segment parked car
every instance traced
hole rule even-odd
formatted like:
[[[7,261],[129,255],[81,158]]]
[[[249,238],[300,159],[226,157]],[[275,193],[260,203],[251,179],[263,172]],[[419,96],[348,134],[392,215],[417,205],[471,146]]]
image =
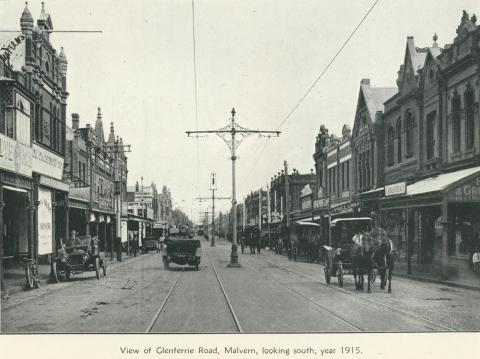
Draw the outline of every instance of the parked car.
[[[52,276],[54,281],[58,283],[62,275],[66,280],[70,280],[72,274],[78,274],[87,271],[95,271],[96,277],[98,280],[100,277],[100,270],[102,269],[104,277],[106,276],[107,270],[107,264],[105,258],[100,256],[98,246],[98,237],[82,236],[70,240],[65,243],[61,241],[61,247],[58,251],[55,259],[52,263]]]

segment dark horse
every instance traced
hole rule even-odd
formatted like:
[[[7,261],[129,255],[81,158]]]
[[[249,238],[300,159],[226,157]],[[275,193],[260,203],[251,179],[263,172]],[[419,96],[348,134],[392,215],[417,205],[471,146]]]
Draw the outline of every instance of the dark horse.
[[[352,270],[354,277],[356,290],[364,290],[364,274],[367,274],[368,292],[371,292],[371,285],[375,269],[379,272],[381,281],[380,284],[380,289],[384,289],[388,280],[388,293],[391,293],[391,281],[394,264],[394,258],[392,242],[385,234],[383,230],[369,233],[362,236],[361,244],[357,243],[353,243],[350,250]]]

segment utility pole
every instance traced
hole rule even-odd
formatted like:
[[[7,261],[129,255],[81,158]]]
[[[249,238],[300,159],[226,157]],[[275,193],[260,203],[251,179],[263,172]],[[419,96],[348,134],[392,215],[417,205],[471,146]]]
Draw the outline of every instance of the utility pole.
[[[231,199],[231,197],[215,197],[215,192],[216,188],[211,188],[212,192],[212,196],[211,198],[207,197],[197,197],[197,200],[201,201],[211,199],[212,201],[212,238],[211,247],[215,246],[214,234],[215,222],[215,200],[224,200]],[[207,213],[209,212],[204,212]]]
[[[117,256],[117,261],[122,261],[122,257],[121,226],[121,221],[123,202],[123,186],[122,184],[124,175],[123,170],[120,169],[119,158],[120,160],[120,153],[131,152],[131,145],[124,145],[122,139],[117,136],[116,140],[114,143],[113,147],[109,145],[104,146],[104,152],[109,153],[113,153],[115,161],[114,175],[115,187],[114,185],[116,200],[116,239],[118,247]],[[129,253],[129,247],[130,245],[127,234],[127,253]],[[113,257],[113,245],[112,248],[112,253],[111,257]],[[113,121],[110,126],[113,128]],[[125,180],[126,178],[126,172],[125,174]]]
[[[235,109],[233,108],[231,112],[231,123],[226,125],[226,126],[217,130],[186,131],[187,135],[194,134],[199,134],[203,133],[206,134],[210,133],[218,135],[229,147],[231,152],[232,168],[232,210],[233,218],[231,260],[227,267],[241,267],[238,262],[237,239],[237,233],[236,188],[236,176],[235,172],[236,150],[237,148],[243,140],[245,138],[252,134],[265,135],[270,136],[275,135],[278,137],[281,132],[279,131],[251,130],[238,125],[235,120]]]

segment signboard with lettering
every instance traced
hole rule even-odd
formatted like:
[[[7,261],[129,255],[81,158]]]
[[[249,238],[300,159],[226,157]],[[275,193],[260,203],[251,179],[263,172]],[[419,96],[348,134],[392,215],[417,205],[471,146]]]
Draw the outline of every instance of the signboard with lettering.
[[[38,199],[39,203],[38,208],[38,254],[41,255],[48,254],[52,253],[52,202],[51,191],[40,188],[38,190]]]
[[[473,179],[456,188],[449,192],[448,197],[448,201],[455,202],[480,202],[480,176],[478,176]]]
[[[64,160],[63,158],[48,150],[43,148],[36,144],[33,144],[33,152],[32,167],[33,171],[60,180],[62,179]]]
[[[25,46],[23,43],[25,39],[25,35],[21,34],[17,36],[9,38],[9,39],[0,43],[0,60],[5,62],[10,65],[12,69],[19,71],[24,64],[25,66]]]
[[[406,190],[407,186],[405,181],[401,182],[385,186],[385,196],[390,196],[397,195],[406,194]]]
[[[32,149],[0,133],[0,169],[5,169],[25,176],[32,177]]]

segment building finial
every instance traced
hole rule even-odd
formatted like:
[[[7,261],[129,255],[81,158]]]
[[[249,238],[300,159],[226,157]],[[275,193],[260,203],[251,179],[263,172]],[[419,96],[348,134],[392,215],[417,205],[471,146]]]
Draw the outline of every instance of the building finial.
[[[114,124],[115,123],[111,122],[111,126],[110,127],[111,133],[114,133]]]
[[[102,118],[101,109],[99,106],[97,109],[98,110],[97,115],[97,119],[101,119]]]

